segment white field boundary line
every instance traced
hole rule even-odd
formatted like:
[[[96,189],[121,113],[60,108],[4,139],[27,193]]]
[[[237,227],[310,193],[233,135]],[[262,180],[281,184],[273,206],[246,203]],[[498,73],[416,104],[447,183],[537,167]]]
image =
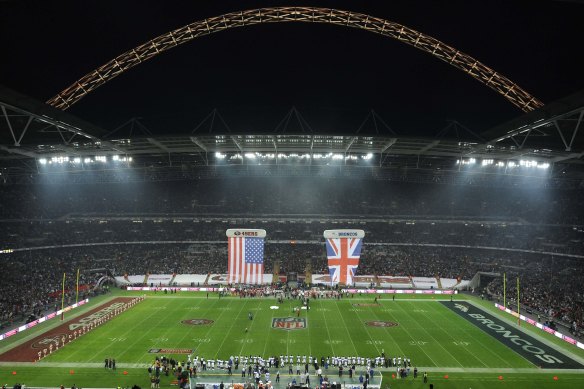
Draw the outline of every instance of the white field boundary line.
[[[114,309],[114,311],[107,314],[104,317],[96,319],[82,326],[82,330],[75,330],[69,333],[67,337],[62,337],[67,341],[63,341],[60,348],[62,348],[84,335],[96,329],[134,306],[140,302],[144,301],[145,297],[141,296],[135,297],[129,302],[123,305],[123,307]],[[49,347],[49,353],[46,353],[47,349],[38,352],[39,357],[38,361],[51,355],[53,350]],[[59,348],[55,348],[55,352],[58,351]],[[107,305],[106,303],[101,305]],[[113,300],[108,301],[112,302]]]
[[[0,341],[3,345],[0,349],[0,353],[3,353],[36,337],[43,333],[53,329],[64,323],[61,321],[56,321],[50,320],[39,324],[29,331],[28,331],[26,336],[16,340],[10,339],[10,341]],[[112,300],[121,297],[137,297],[135,296],[117,296],[111,296],[104,300],[93,300],[89,303],[83,305],[74,310],[70,311],[71,313],[64,322],[66,323],[82,315],[88,311],[93,309],[97,306],[106,304]]]
[[[118,334],[114,337],[125,338],[129,335],[128,334],[133,332],[133,329],[131,328],[121,334],[122,335]],[[111,347],[116,343],[111,342],[100,349],[99,353],[94,353],[94,356],[100,353],[102,353],[110,347]],[[79,353],[85,354],[86,350],[82,350],[80,349],[71,353],[68,358],[72,358]],[[155,313],[155,310],[151,314],[141,320],[137,325],[149,320]],[[133,346],[142,340],[145,335],[143,335],[134,341],[129,347]],[[107,324],[112,320],[119,315],[114,315],[102,324]],[[120,314],[126,311],[124,309]],[[140,302],[144,300],[138,301]],[[93,328],[96,329],[98,328]],[[110,332],[111,334],[111,329]]]
[[[419,298],[401,298],[397,295],[395,301],[427,302],[430,301],[449,301],[450,295],[410,295],[421,297]],[[206,295],[156,295],[146,294],[147,298],[158,299],[206,299]],[[251,298],[245,297],[241,298],[237,296],[225,296],[220,299],[237,300],[239,301],[244,300],[249,300],[266,301],[270,300],[277,301],[277,297],[273,296],[255,297]],[[344,297],[340,301],[369,301],[370,303],[372,295],[356,297]],[[317,301],[329,302],[339,301],[335,298],[318,298]],[[383,295],[377,300],[382,301],[390,301],[391,299],[387,295]],[[469,300],[453,298],[453,301],[467,301]],[[422,298],[422,296],[431,296],[436,298],[430,298],[428,297]],[[295,300],[284,300],[287,301],[297,301]],[[115,296],[118,297],[127,297],[125,296]],[[132,296],[130,293],[128,297]],[[216,295],[212,296],[216,298]]]
[[[496,317],[500,319],[506,323],[512,325],[514,329],[527,335],[532,336],[543,343],[547,346],[571,358],[580,363],[584,364],[584,358],[577,355],[573,353],[568,349],[554,343],[543,337],[543,333],[539,333],[535,331],[531,331],[527,330],[524,326],[518,326],[516,320],[513,320],[505,315],[501,315],[499,312],[486,310],[481,306],[476,304],[471,300],[465,300],[463,301],[472,305],[476,308],[487,313],[491,314]],[[528,328],[534,327],[530,325]],[[517,319],[514,316],[513,319]]]
[[[59,317],[60,315],[63,319],[65,313],[71,311],[76,308],[86,305],[89,301],[89,299],[84,299],[79,302],[68,306],[63,309],[52,312],[49,314],[33,321],[22,325],[12,329],[0,335],[0,340],[8,339],[12,336],[30,329],[37,325]]]
[[[418,366],[418,371],[439,372],[447,372],[451,373],[455,372],[468,373],[513,373],[546,374],[584,374],[584,369],[548,369],[526,368],[472,368],[440,367],[432,366],[430,367]],[[18,367],[61,368],[88,368],[103,369],[103,363],[76,363],[44,362],[38,363],[32,362],[0,362],[0,366]],[[125,363],[120,363],[115,366],[124,369],[143,369],[145,364]],[[378,368],[377,371],[392,373],[396,371],[392,368]],[[211,373],[196,373],[211,376],[216,376],[219,374]],[[281,376],[288,376],[286,374],[281,373]],[[292,376],[296,376],[294,373]]]
[[[499,311],[508,313],[526,323],[543,331],[551,334],[555,336],[559,339],[564,340],[566,343],[571,344],[581,349],[584,349],[584,344],[579,341],[575,339],[550,328],[542,324],[531,319],[508,308],[506,308],[499,304],[495,302],[495,307],[499,308]],[[565,338],[575,341],[577,343],[571,343]],[[547,332],[546,328],[550,330],[552,332]]]

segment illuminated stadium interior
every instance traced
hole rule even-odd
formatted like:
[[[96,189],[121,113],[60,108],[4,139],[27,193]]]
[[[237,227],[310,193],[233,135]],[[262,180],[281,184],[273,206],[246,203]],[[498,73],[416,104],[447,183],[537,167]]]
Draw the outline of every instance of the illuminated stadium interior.
[[[120,42],[104,31],[112,46],[94,50],[92,60],[71,55],[69,72],[48,75],[34,88],[18,70],[27,57],[22,51],[1,65],[0,88],[0,249],[4,277],[0,285],[0,381],[32,387],[145,387],[149,384],[194,389],[309,387],[350,388],[491,388],[503,383],[519,388],[572,388],[584,386],[584,123],[584,85],[575,69],[584,64],[578,57],[564,74],[535,74],[540,65],[522,75],[515,64],[524,60],[519,54],[503,56],[450,34],[443,24],[423,23],[396,6],[346,4],[345,10],[308,6],[235,9],[204,3],[177,11],[172,23],[158,21],[156,12],[144,9],[153,30],[138,25]],[[581,1],[565,2],[532,9],[534,17],[573,8],[571,19],[583,14]],[[270,50],[251,47],[265,39],[275,59],[290,61],[290,68],[269,72],[259,67],[271,59]],[[313,67],[279,47],[304,42]],[[358,59],[355,50],[387,47],[374,65]],[[243,45],[256,65],[225,67]],[[392,52],[413,67],[432,64],[437,68],[407,74],[407,65],[391,65]],[[182,62],[200,70],[193,79],[167,69],[182,69]],[[124,4],[116,18],[117,34],[133,8]],[[20,21],[28,12],[9,0],[5,8]],[[566,55],[563,47],[541,48],[543,58]],[[505,34],[521,36],[522,22],[512,27],[501,18]],[[57,8],[48,13],[62,22],[74,11]],[[474,21],[482,26],[496,16],[493,9]],[[430,77],[442,78],[446,87],[424,85]],[[340,92],[348,74],[355,79],[344,94]],[[405,95],[387,97],[394,83]],[[566,36],[575,29],[570,18],[564,27]],[[79,41],[95,36],[81,28]],[[232,74],[252,84],[233,84]],[[328,47],[335,53],[324,68]],[[364,108],[372,101],[383,109]],[[466,120],[451,119],[453,111]]]

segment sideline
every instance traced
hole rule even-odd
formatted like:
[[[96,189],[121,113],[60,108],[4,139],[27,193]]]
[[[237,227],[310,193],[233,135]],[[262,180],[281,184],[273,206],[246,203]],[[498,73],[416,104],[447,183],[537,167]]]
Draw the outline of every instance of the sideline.
[[[418,366],[418,371],[457,373],[511,373],[548,374],[553,373],[564,374],[584,374],[584,369],[551,369],[525,368],[475,368],[453,367],[448,368],[440,367],[428,367]],[[0,362],[0,366],[34,367],[37,368],[88,368],[103,369],[103,363],[77,363],[55,362]],[[120,363],[115,366],[119,369],[146,369],[151,365],[147,363]],[[209,372],[196,374],[199,376],[219,376],[234,377],[217,371],[217,373]],[[377,368],[376,371],[384,373],[395,373],[395,368]],[[280,374],[281,377],[298,377],[294,374]]]
[[[578,362],[584,365],[584,358],[578,355],[573,353],[569,348],[561,346],[552,342],[545,337],[541,334],[534,331],[530,331],[524,326],[519,326],[515,320],[511,320],[510,318],[500,314],[496,314],[486,309],[480,305],[476,304],[472,299],[464,300],[464,301],[472,305],[476,308],[484,312],[492,315],[498,318],[507,324],[511,325],[516,330],[526,335],[533,337],[554,350],[569,357]],[[575,369],[580,370],[584,371],[584,369]],[[550,369],[544,369],[547,370],[552,370]]]
[[[33,331],[22,332],[28,334],[22,338],[10,339],[0,341],[0,354],[4,353],[38,336],[63,324],[75,319],[98,306],[110,302],[113,298],[124,297],[117,294],[111,294],[107,295],[102,295],[97,298],[90,299],[89,303],[85,304],[78,308],[70,311],[71,315],[65,315],[65,320],[61,320],[59,319],[47,321],[36,326]],[[97,299],[100,297],[104,297],[101,299]],[[43,324],[47,324],[44,327]],[[15,337],[19,335],[18,333]]]

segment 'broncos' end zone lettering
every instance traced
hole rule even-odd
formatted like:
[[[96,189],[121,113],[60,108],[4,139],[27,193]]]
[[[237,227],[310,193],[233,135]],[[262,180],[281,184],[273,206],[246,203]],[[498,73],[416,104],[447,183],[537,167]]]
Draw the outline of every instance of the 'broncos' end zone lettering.
[[[0,355],[0,362],[33,362],[39,360],[39,358],[44,357],[73,341],[101,323],[106,321],[117,313],[118,314],[132,306],[142,298],[124,297],[118,297],[89,311],[70,321],[66,322],[39,335],[30,340],[16,346]]]
[[[512,325],[508,324],[488,313],[470,304],[447,302],[442,301],[441,303],[448,308],[513,350],[529,361],[538,366],[545,369],[579,369],[584,368],[584,365],[574,360],[531,336],[516,329]]]

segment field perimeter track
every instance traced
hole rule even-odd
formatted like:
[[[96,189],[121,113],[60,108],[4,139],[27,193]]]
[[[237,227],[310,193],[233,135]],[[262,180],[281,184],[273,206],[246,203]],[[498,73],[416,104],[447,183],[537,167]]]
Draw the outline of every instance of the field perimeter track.
[[[96,327],[89,324],[100,320],[103,321],[110,317],[116,310],[120,312],[130,307],[128,304],[137,298],[133,297],[118,297],[93,309],[78,317],[62,324],[57,327],[50,330],[7,351],[0,355],[0,362],[33,362],[39,360],[39,353],[46,349],[48,354],[48,350],[51,344],[54,346],[57,341],[61,342],[64,336],[66,340],[65,345],[83,334],[82,328],[85,327],[86,331]]]

